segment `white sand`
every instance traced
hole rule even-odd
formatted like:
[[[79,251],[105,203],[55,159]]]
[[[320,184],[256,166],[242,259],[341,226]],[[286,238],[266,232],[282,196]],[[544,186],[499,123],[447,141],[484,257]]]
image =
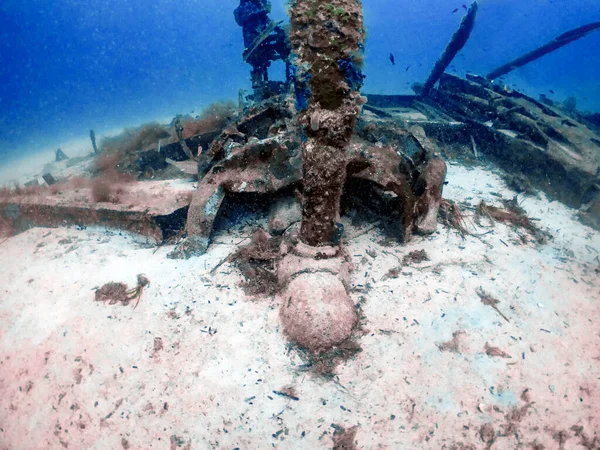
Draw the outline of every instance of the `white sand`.
[[[366,334],[360,339],[363,352],[339,366],[332,381],[299,370],[303,362],[295,351],[289,352],[278,322],[278,307],[271,298],[247,298],[237,285],[241,275],[225,263],[212,277],[209,272],[252,228],[221,232],[206,256],[177,262],[165,257],[172,248],[148,249],[135,243],[132,237],[102,230],[33,229],[0,244],[0,449],[147,449],[151,448],[226,449],[332,449],[333,424],[348,428],[357,425],[357,449],[395,449],[486,448],[480,434],[482,424],[491,423],[497,436],[493,448],[510,449],[536,442],[548,449],[559,448],[559,432],[564,431],[565,449],[579,448],[583,438],[592,440],[600,426],[600,283],[597,275],[600,234],[574,220],[575,211],[543,197],[525,199],[524,208],[555,236],[547,245],[521,244],[516,232],[498,223],[488,235],[463,239],[440,226],[438,234],[396,247],[382,247],[378,242],[384,237],[375,229],[348,242],[355,263],[353,299],[363,301]],[[446,199],[496,202],[492,192],[513,196],[498,177],[489,171],[450,166]],[[111,280],[134,284],[138,272],[152,280],[137,308],[95,303],[93,289]],[[381,279],[404,255],[415,249],[425,249],[432,260],[403,268],[398,279]],[[510,322],[480,300],[476,292],[481,287],[500,301],[497,306]],[[451,339],[460,330],[459,353],[441,351],[438,345]],[[511,355],[510,359],[487,356],[483,351],[486,341]],[[297,401],[273,394],[287,387],[295,389]],[[345,230],[351,238],[363,232],[348,223]],[[155,338],[160,338],[165,348],[154,351]],[[376,257],[367,256],[366,249],[375,250]]]

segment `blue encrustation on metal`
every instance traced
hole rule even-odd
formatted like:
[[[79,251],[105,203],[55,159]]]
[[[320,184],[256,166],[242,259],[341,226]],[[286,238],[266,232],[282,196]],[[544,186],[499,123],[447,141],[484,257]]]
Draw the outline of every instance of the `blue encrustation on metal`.
[[[310,81],[312,76],[308,70],[302,68],[299,72],[297,65],[292,65],[292,78],[294,81],[294,87],[296,99],[296,107],[297,111],[303,111],[308,109],[309,102],[312,95],[312,91],[310,87]]]
[[[363,84],[365,76],[354,60],[353,56],[348,59],[342,59],[338,60],[338,64],[341,71],[344,73],[346,81],[350,88],[354,91],[359,91]]]

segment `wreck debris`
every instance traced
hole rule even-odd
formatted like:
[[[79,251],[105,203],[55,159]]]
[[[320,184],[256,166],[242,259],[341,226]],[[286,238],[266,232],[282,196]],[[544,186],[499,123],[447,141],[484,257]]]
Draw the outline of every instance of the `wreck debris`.
[[[171,124],[164,125],[153,122],[145,124],[137,128],[127,129],[118,135],[103,138],[100,143],[100,147],[95,154],[97,171],[111,170],[140,179],[155,179],[175,178],[183,174],[173,163],[184,161],[193,161],[195,156],[192,150],[202,146],[207,146],[221,131],[232,115],[232,105],[226,102],[212,104],[208,107],[195,119],[187,116],[177,116]]]
[[[456,152],[472,152],[470,135],[476,140],[479,154],[485,154],[508,173],[524,175],[532,186],[573,208],[580,208],[588,202],[600,202],[600,192],[592,187],[600,183],[598,147],[595,141],[600,142],[600,137],[582,121],[565,115],[561,110],[549,107],[531,98],[500,84],[492,83],[483,77],[467,76],[466,80],[445,73],[440,78],[438,88],[432,91],[427,98],[421,98],[421,103],[427,103],[430,110],[441,110],[455,122],[440,119],[422,124],[429,138],[439,146]],[[592,226],[599,212],[592,208],[589,213],[584,215]],[[414,104],[413,109],[421,111],[429,118],[433,115]],[[565,126],[566,121],[573,126]]]
[[[243,60],[252,66],[251,75],[251,82],[254,93],[254,100],[259,101],[272,96],[281,94],[289,86],[291,73],[289,59],[291,50],[287,35],[281,21],[271,21],[268,15],[271,11],[270,1],[240,0],[240,4],[234,11],[234,17],[237,24],[242,27],[245,50],[242,56]],[[281,83],[268,81],[268,68],[272,61],[282,60],[286,67],[285,82]]]
[[[484,305],[492,307],[503,319],[510,323],[510,321],[500,310],[497,305],[501,302],[494,298],[481,289],[477,293],[481,300]]]
[[[336,426],[333,437],[333,450],[357,450],[356,441],[356,435],[358,428],[357,426],[352,427],[347,429],[340,426]]]
[[[36,186],[40,186],[40,184],[38,178],[35,178],[29,181],[24,183],[24,187]]]
[[[518,58],[491,71],[485,78],[492,80],[496,79],[512,71],[546,55],[572,42],[584,37],[600,28],[600,22],[595,22],[577,28],[562,34],[546,44]]]
[[[280,252],[280,248],[281,238],[276,237],[274,238],[262,229],[258,229],[252,236],[250,243],[241,247],[226,259],[226,261],[233,263],[243,275],[245,279],[241,286],[247,295],[273,295],[279,287],[276,270],[277,264],[281,257]]]
[[[181,147],[186,155],[192,161],[194,157],[183,136],[183,127],[179,116],[174,119],[174,125],[177,137],[181,146]],[[159,150],[158,151],[160,154],[160,137],[158,141],[158,146]]]
[[[399,277],[401,269],[401,267],[393,267],[389,269],[387,273],[383,275],[382,280],[383,281],[390,279],[395,279]]]
[[[184,226],[192,191],[189,185],[172,185],[168,182],[150,181],[140,184],[124,184],[119,177],[115,178],[101,176],[90,179],[75,178],[67,182],[48,187],[34,186],[20,190],[0,191],[0,224],[6,223],[6,227],[17,234],[33,227],[44,227],[53,228],[71,225],[82,227],[94,225],[127,231],[148,238],[148,242],[163,243],[180,233]],[[149,207],[149,197],[152,201]]]
[[[12,223],[11,223],[6,219],[0,215],[0,238],[4,238],[0,243],[1,244],[7,241],[10,237],[14,235],[14,227]]]
[[[470,233],[466,227],[465,215],[459,205],[452,200],[442,199],[439,212],[439,216],[445,226],[451,229],[458,231],[461,236],[469,235]]]
[[[90,138],[94,152],[94,154],[98,154],[98,150],[96,142],[96,136],[94,131],[93,129],[89,131]]]
[[[475,0],[470,7],[466,15],[464,16],[458,29],[452,37],[443,54],[437,61],[428,78],[424,84],[421,93],[422,96],[428,96],[434,86],[449,65],[458,53],[464,46],[468,40],[473,29],[478,8],[478,4]]]
[[[419,263],[424,261],[428,261],[430,260],[425,250],[421,249],[422,250],[416,250],[409,253],[403,257],[402,263],[403,265],[407,265],[413,263]]]
[[[419,234],[424,235],[434,234],[437,226],[437,219],[442,200],[443,187],[447,172],[447,167],[444,161],[436,157],[428,162],[422,167],[420,175],[416,181],[414,188],[416,199],[414,211],[406,211],[413,216],[414,224],[414,231]]]
[[[335,375],[335,370],[338,365],[353,358],[363,350],[358,342],[356,342],[355,337],[360,336],[361,332],[359,324],[353,331],[353,335],[348,339],[335,346],[329,350],[317,353],[298,346],[290,346],[297,351],[305,363],[301,367],[301,371],[308,371],[327,379],[332,380]]]
[[[585,194],[585,198],[582,200],[583,204],[579,214],[580,219],[583,223],[596,228],[596,229],[600,229],[600,181],[599,183],[592,185]]]
[[[63,149],[58,148],[55,153],[55,162],[60,162],[69,159],[69,157],[61,150]]]
[[[348,149],[347,182],[345,188],[346,199],[361,209],[371,210],[375,217],[380,217],[395,235],[404,242],[408,242],[413,232],[427,234],[434,231],[438,206],[441,197],[446,169],[445,163],[432,151],[427,149],[427,141],[406,130],[399,130],[396,125],[379,123],[359,126],[358,132],[359,138],[367,139],[375,145],[368,145],[360,139]],[[387,141],[385,146],[377,143],[383,137]]]
[[[51,186],[56,184],[57,182],[55,178],[53,177],[51,173],[46,173],[42,175],[43,180],[45,181],[47,185]]]
[[[511,356],[510,355],[499,348],[498,347],[490,346],[488,342],[486,342],[484,348],[486,354],[491,357],[511,358]]]
[[[263,31],[256,37],[249,47],[245,48],[242,57],[244,62],[248,62],[249,59],[260,45],[265,41],[274,30],[282,25],[284,21],[270,21]]]
[[[549,235],[539,229],[533,224],[531,219],[527,215],[524,209],[519,205],[517,195],[512,200],[503,200],[504,209],[489,205],[482,200],[477,207],[476,212],[476,220],[480,221],[481,217],[487,217],[490,219],[513,225],[513,226],[525,229],[531,233],[536,239],[538,243],[543,243],[547,241]]]
[[[209,245],[214,222],[226,194],[239,193],[272,193],[292,185],[300,180],[300,159],[299,144],[294,133],[290,133],[280,136],[267,137],[261,140],[238,137],[231,139],[229,131],[224,131],[221,137],[214,142],[212,147],[220,146],[221,142],[225,141],[224,156],[220,159],[211,160],[208,156],[199,159],[200,179],[188,211],[186,225],[187,237],[169,257],[176,258],[187,258],[205,253]],[[203,171],[207,171],[206,175],[201,176]]]
[[[507,186],[518,194],[522,194],[526,196],[536,196],[537,192],[531,183],[528,177],[521,173],[505,173],[503,178]]]
[[[293,117],[295,113],[289,97],[279,96],[263,101],[248,109],[236,122],[225,128],[201,156],[198,163],[198,188],[190,206],[186,227],[187,237],[170,257],[185,258],[205,253],[209,245],[214,222],[223,201],[228,195],[253,193],[275,195],[281,198],[280,193],[289,197],[293,188],[298,187],[296,196],[300,201],[306,194],[306,184],[303,178],[301,144]],[[361,124],[345,154],[344,170],[340,172],[346,181],[342,187],[347,198],[364,198],[365,207],[379,210],[378,215],[383,212],[392,232],[406,242],[414,231],[426,234],[434,231],[447,166],[436,154],[436,147],[427,137],[421,127],[413,127],[408,132],[392,122],[372,126]],[[270,231],[275,234],[283,232],[282,226],[296,220],[296,216],[285,213],[289,217],[279,225],[273,222]],[[324,133],[322,119],[306,117],[306,125],[320,123],[316,135]],[[382,147],[376,144],[381,135],[389,136],[388,145]],[[295,204],[289,214],[297,210],[297,203],[287,199],[281,201]],[[377,200],[387,204],[386,208],[379,208]],[[340,229],[336,219],[335,229]]]
[[[440,351],[446,351],[454,353],[460,353],[459,348],[459,341],[464,334],[467,333],[463,330],[459,330],[452,333],[453,338],[451,340],[437,345]]]

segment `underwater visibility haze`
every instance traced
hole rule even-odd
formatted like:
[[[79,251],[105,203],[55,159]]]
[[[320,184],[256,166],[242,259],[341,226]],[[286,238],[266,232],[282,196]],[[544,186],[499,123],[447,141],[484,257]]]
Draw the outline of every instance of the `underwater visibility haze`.
[[[146,122],[199,111],[213,101],[237,100],[239,88],[249,89],[248,66],[240,59],[244,49],[241,30],[232,14],[238,1],[190,0],[148,2],[144,0],[28,1],[3,0],[0,5],[0,153],[13,157],[63,145],[70,140],[85,136],[90,128],[101,134]],[[465,12],[462,1],[438,0],[408,1],[374,0],[364,2],[366,32],[365,69],[365,93],[410,94],[412,83],[424,81]],[[600,18],[600,4],[593,0],[564,1],[554,0],[482,0],[473,36],[448,70],[463,75],[468,71],[482,74],[552,39],[562,33]],[[505,81],[535,97],[542,93],[559,102],[573,95],[580,110],[600,111],[600,88],[598,83],[600,34],[595,33],[510,74]],[[271,19],[288,21],[286,12],[287,4],[283,1],[272,1]],[[397,64],[393,66],[387,57],[392,52]],[[277,73],[282,76],[282,66],[275,64]]]
[[[600,2],[596,0],[155,0],[0,0],[0,450],[83,449],[424,449],[600,449]]]

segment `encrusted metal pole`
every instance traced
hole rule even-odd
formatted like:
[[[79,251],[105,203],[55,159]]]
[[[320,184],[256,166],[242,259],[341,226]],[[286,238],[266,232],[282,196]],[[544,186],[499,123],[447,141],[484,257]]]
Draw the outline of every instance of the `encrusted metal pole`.
[[[486,76],[486,79],[493,80],[529,63],[574,41],[586,36],[592,32],[600,29],[600,22],[595,22],[575,29],[562,34],[548,43],[514,60],[495,69]]]
[[[326,351],[349,339],[357,320],[356,309],[347,292],[350,265],[348,256],[340,244],[341,226],[338,222],[340,213],[340,202],[345,182],[347,161],[346,149],[349,144],[357,117],[364,101],[359,92],[363,79],[361,71],[364,30],[361,2],[357,0],[336,0],[325,2],[310,0],[294,0],[291,5],[291,29],[290,40],[295,57],[296,77],[295,87],[299,122],[303,136],[302,157],[303,167],[302,186],[302,223],[299,235],[291,241],[288,253],[279,264],[278,277],[283,288],[280,295],[281,309],[280,314],[284,330],[290,340],[315,353]]]
[[[296,91],[300,124],[306,137],[303,147],[303,219],[300,237],[305,243],[314,246],[331,244],[337,229],[336,222],[339,218],[340,199],[345,181],[346,167],[346,150],[363,100],[359,93],[363,78],[361,70],[364,33],[361,2],[354,0],[337,0],[329,2],[310,0],[296,0],[291,6],[291,44],[296,57]]]
[[[441,57],[439,58],[424,85],[422,89],[421,95],[427,96],[436,83],[458,53],[464,46],[468,40],[474,27],[476,15],[478,8],[477,2],[473,2],[468,11],[462,20],[458,30],[456,31]]]

